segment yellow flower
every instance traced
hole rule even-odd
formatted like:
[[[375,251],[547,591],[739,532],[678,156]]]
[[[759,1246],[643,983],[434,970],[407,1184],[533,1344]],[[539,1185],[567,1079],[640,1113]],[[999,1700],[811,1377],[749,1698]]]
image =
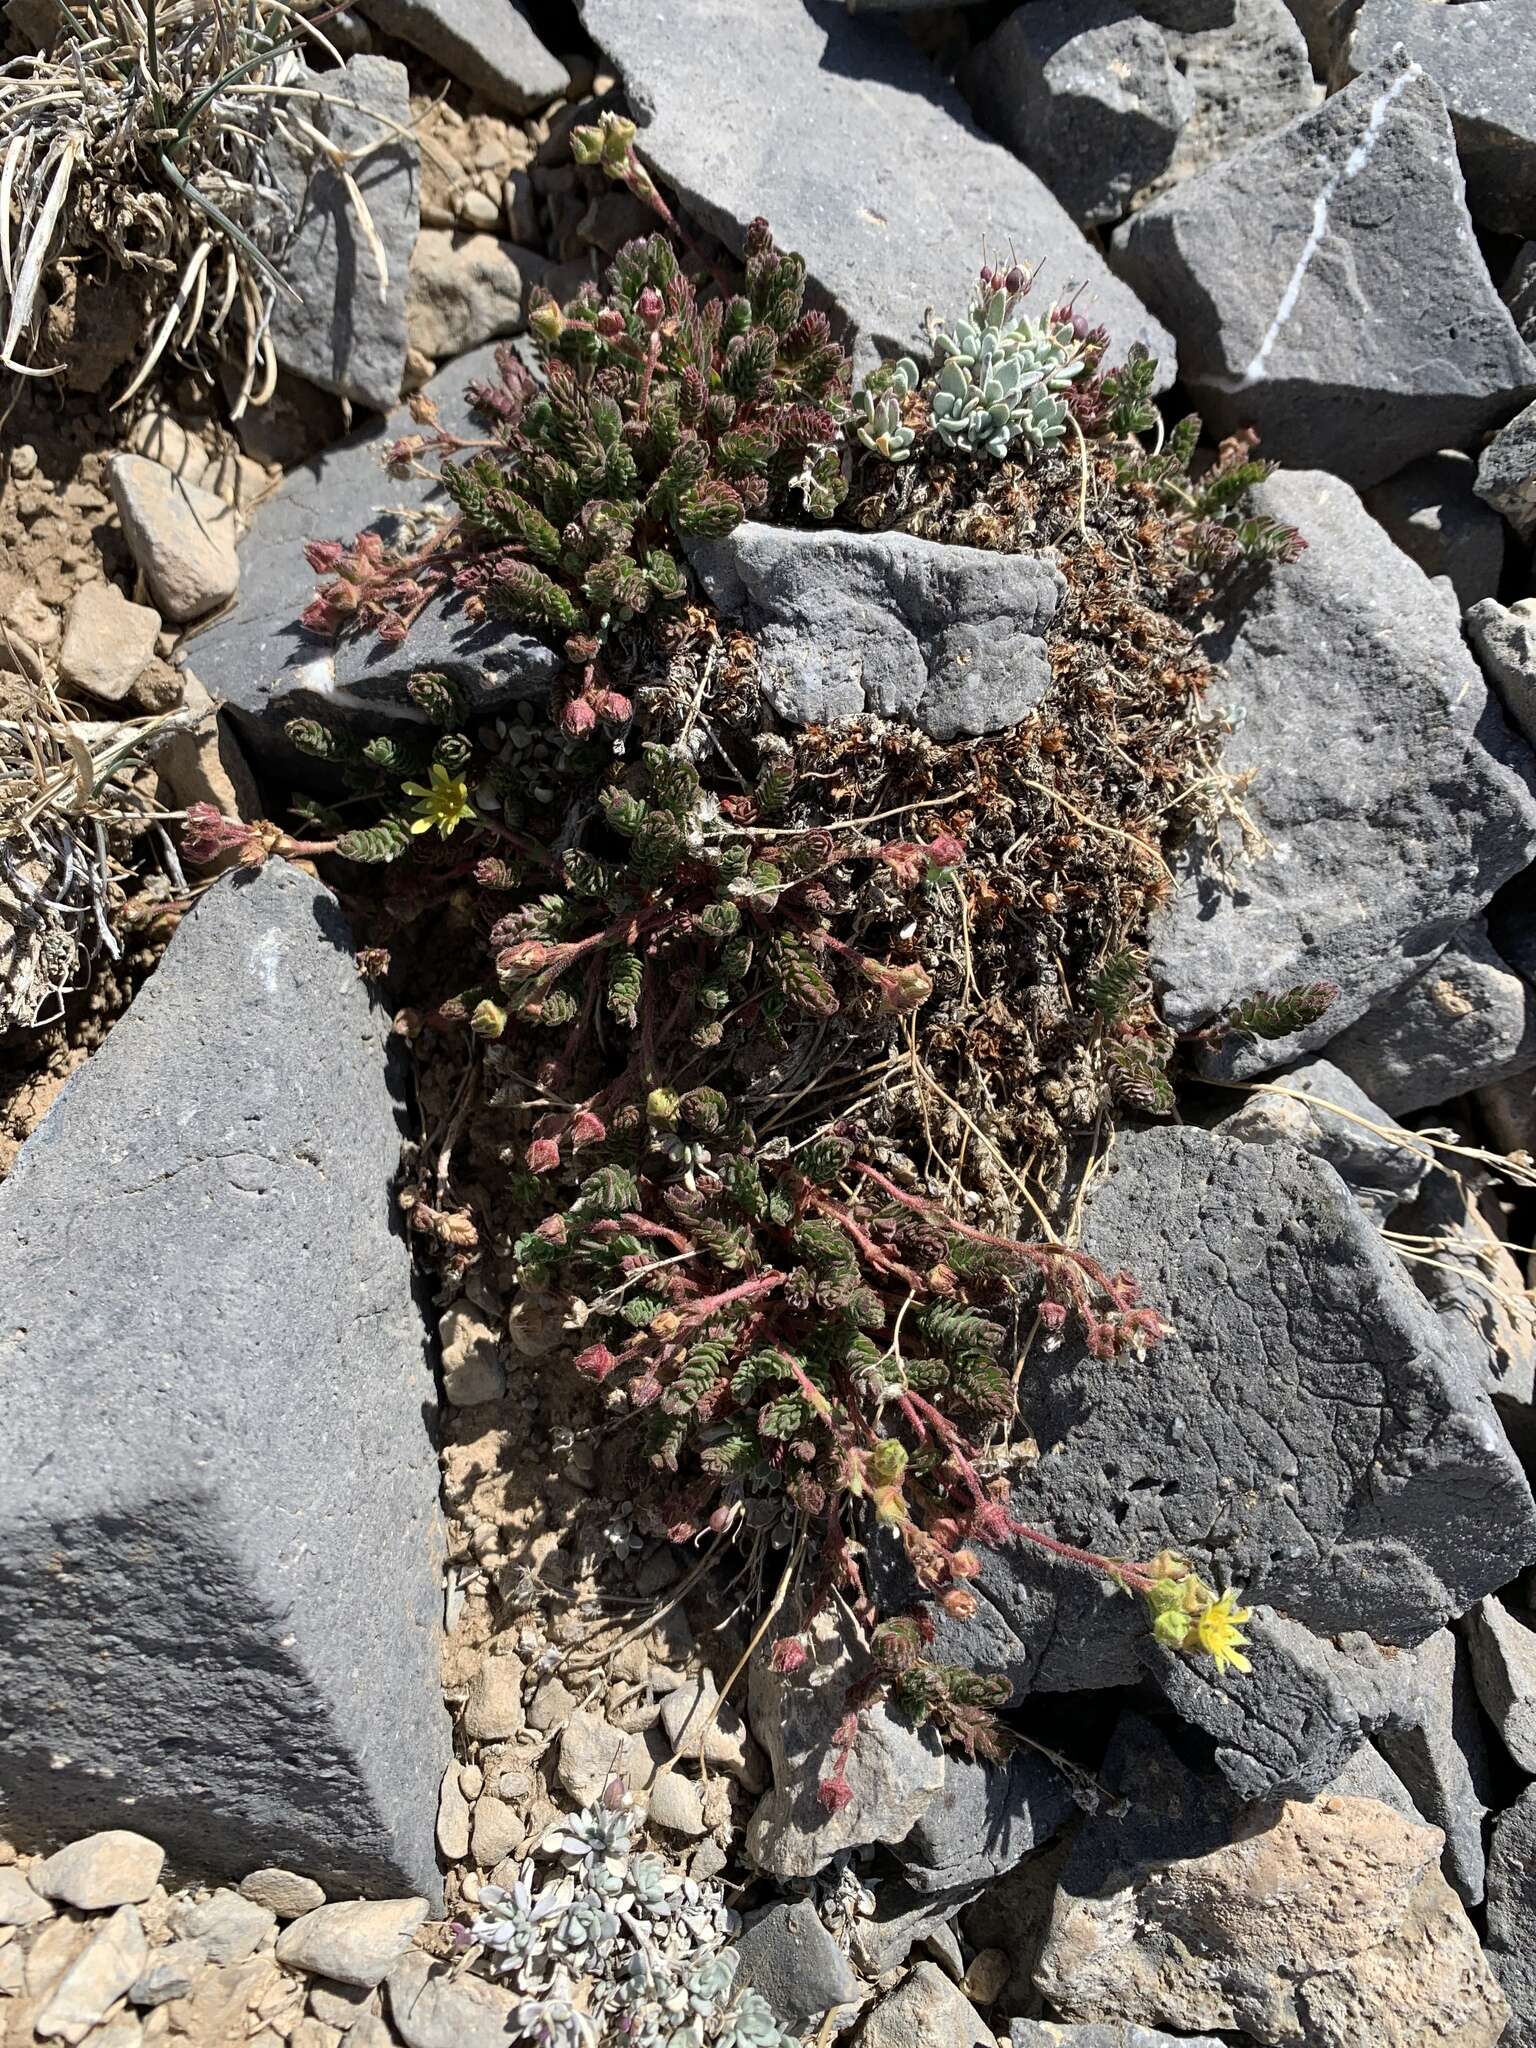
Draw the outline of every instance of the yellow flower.
[[[466,818],[472,815],[467,786],[464,780],[451,776],[441,762],[434,762],[430,769],[430,787],[409,780],[402,784],[404,793],[416,799],[412,833],[419,834],[436,827],[445,838]]]
[[[1210,1655],[1220,1673],[1229,1666],[1241,1673],[1251,1672],[1251,1663],[1240,1651],[1248,1640],[1240,1631],[1239,1625],[1250,1619],[1251,1609],[1235,1606],[1235,1594],[1229,1589],[1209,1605],[1193,1621],[1192,1646]]]

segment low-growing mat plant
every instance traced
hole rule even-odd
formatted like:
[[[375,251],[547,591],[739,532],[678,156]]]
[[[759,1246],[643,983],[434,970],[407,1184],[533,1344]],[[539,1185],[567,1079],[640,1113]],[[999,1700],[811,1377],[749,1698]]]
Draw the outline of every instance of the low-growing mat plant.
[[[986,267],[925,372],[910,358],[875,373],[858,395],[828,321],[804,308],[804,265],[754,222],[738,278],[722,281],[662,233],[622,249],[606,286],[533,308],[540,376],[503,351],[500,380],[474,392],[484,438],[446,436],[425,404],[395,464],[440,462],[452,509],[437,534],[397,555],[376,538],[317,541],[311,629],[405,636],[429,601],[509,620],[562,652],[565,670],[548,703],[482,713],[443,675],[412,679],[420,734],[369,739],[311,720],[288,731],[340,779],[344,807],[302,800],[306,850],[379,865],[377,974],[393,942],[432,929],[396,1030],[418,1048],[440,1108],[399,1195],[423,1254],[453,1290],[478,1262],[516,1284],[514,1316],[551,1331],[613,1418],[614,1489],[676,1540],[710,1531],[792,1559],[769,1653],[785,1675],[807,1662],[809,1626],[835,1599],[862,1622],[873,1652],[821,1783],[829,1810],[850,1796],[843,1766],[865,1704],[884,1695],[974,1753],[1002,1753],[1007,1683],[936,1659],[935,1608],[966,1619],[981,1546],[1015,1545],[1054,1568],[1095,1570],[1139,1597],[1160,1642],[1240,1675],[1247,1610],[1180,1557],[1101,1557],[1013,1515],[1009,1431],[1032,1345],[1079,1341],[1100,1358],[1137,1357],[1169,1334],[1158,1306],[1058,1230],[1082,1171],[1125,1117],[1168,1114],[1178,1042],[1159,1016],[1140,940],[1172,884],[1164,846],[1213,820],[1219,721],[1208,709],[1200,617],[1302,541],[1244,510],[1244,493],[1264,472],[1245,437],[1202,459],[1195,420],[1165,433],[1144,351],[1111,365],[1108,339],[1063,304],[1028,313],[1029,273]],[[698,597],[683,544],[752,516],[1055,554],[1067,588],[1047,638],[1052,681],[1037,709],[1009,731],[947,744],[874,716],[786,731],[764,702],[752,640]],[[1292,1031],[1332,997],[1323,986],[1265,997],[1197,1036]],[[866,1559],[877,1533],[902,1547],[920,1597],[910,1613],[881,1613]],[[643,195],[629,124],[606,119],[576,149]],[[275,829],[195,819],[193,845],[272,851]]]

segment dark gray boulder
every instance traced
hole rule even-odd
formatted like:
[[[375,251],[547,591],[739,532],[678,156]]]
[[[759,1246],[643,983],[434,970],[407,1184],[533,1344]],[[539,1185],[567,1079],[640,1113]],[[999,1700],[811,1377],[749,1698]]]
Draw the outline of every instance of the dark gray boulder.
[[[1536,1786],[1534,1782],[1497,1818],[1492,1829],[1488,1860],[1486,1953],[1514,2015],[1502,2039],[1501,2048],[1532,2048],[1536,2041]]]
[[[567,93],[571,82],[567,67],[545,47],[531,23],[522,0],[359,0],[359,11],[388,34],[411,44],[493,105],[518,115],[532,112]]]
[[[998,1877],[1051,1840],[1077,1808],[1065,1775],[1037,1751],[1025,1745],[1015,1751],[1006,1764],[994,1764],[953,1751],[946,1756],[944,1784],[896,1850],[912,1888],[924,1893],[949,1892]]]
[[[338,717],[371,731],[421,720],[406,696],[406,683],[417,670],[439,670],[465,685],[485,710],[520,697],[545,695],[562,662],[553,648],[501,622],[476,626],[452,599],[430,603],[402,644],[389,645],[372,636],[351,634],[339,640],[313,635],[298,622],[321,580],[303,555],[306,541],[338,539],[348,543],[366,529],[395,539],[411,512],[445,502],[428,477],[391,478],[383,462],[390,444],[417,429],[408,409],[404,407],[290,472],[260,509],[240,550],[241,586],[237,602],[206,631],[183,640],[179,659],[228,710],[254,759],[288,765],[295,759],[282,735],[285,721],[300,716]],[[425,388],[450,433],[471,431],[467,386],[495,376],[495,345],[488,345],[447,368]]]
[[[1022,1426],[1041,1451],[1015,1481],[1010,1510],[1019,1521],[1094,1552],[1143,1559],[1171,1546],[1244,1597],[1323,1637],[1357,1631],[1384,1645],[1413,1646],[1536,1558],[1536,1505],[1484,1392],[1436,1317],[1329,1167],[1280,1146],[1252,1146],[1186,1127],[1123,1135],[1085,1206],[1081,1244],[1109,1269],[1134,1273],[1144,1298],[1172,1320],[1173,1334],[1145,1356],[1099,1361],[1070,1333],[1056,1352],[1031,1354],[1020,1384]],[[946,1652],[1007,1673],[1020,1691],[1094,1688],[1135,1681],[1147,1628],[1141,1610],[1089,1571],[1058,1563],[1024,1539],[980,1552],[982,1615],[943,1636]],[[1192,1681],[1231,1693],[1242,1711],[1264,1714],[1263,1688],[1191,1659]],[[1291,1654],[1296,1639],[1285,1629],[1265,1638],[1277,1654]],[[1337,1738],[1323,1715],[1308,1734],[1331,1747]],[[1194,1706],[1165,1676],[1162,1688],[1181,1712]]]
[[[1259,508],[1298,527],[1309,545],[1298,562],[1272,570],[1212,649],[1226,663],[1216,693],[1240,721],[1223,757],[1230,771],[1253,775],[1243,802],[1273,850],[1227,875],[1237,836],[1224,827],[1222,851],[1195,842],[1181,859],[1179,889],[1153,926],[1151,960],[1171,1023],[1189,1030],[1252,994],[1325,978],[1339,985],[1339,997],[1317,1024],[1285,1040],[1229,1040],[1214,1071],[1243,1079],[1326,1043],[1434,959],[1498,888],[1536,855],[1536,807],[1531,753],[1507,728],[1435,587],[1370,518],[1349,486],[1323,473],[1280,473],[1258,490]]]
[[[1489,941],[1484,919],[1465,925],[1433,963],[1328,1044],[1328,1056],[1389,1112],[1400,1115],[1435,1105],[1536,1067],[1536,993],[1502,960]]]
[[[1476,465],[1471,455],[1448,449],[1420,459],[1364,495],[1364,504],[1397,543],[1430,577],[1448,577],[1462,611],[1497,593],[1503,565],[1506,537],[1501,519],[1475,495]]]
[[[1241,1098],[1241,1106],[1213,1127],[1223,1135],[1254,1144],[1292,1144],[1333,1166],[1369,1218],[1383,1223],[1396,1208],[1413,1199],[1434,1161],[1429,1147],[1395,1122],[1345,1073],[1324,1058],[1305,1060]]]
[[[779,528],[748,522],[722,540],[690,542],[689,557],[707,592],[726,614],[741,619],[756,637],[764,691],[780,717],[795,726],[869,713],[915,723],[940,742],[1002,730],[1022,719],[1042,697],[1051,675],[1044,637],[1066,586],[1053,560],[936,543],[892,531],[872,534]]]
[[[1161,28],[1128,9],[1121,0],[1041,0],[1041,4],[1018,7],[967,59],[956,80],[980,122],[1044,180],[1075,220],[1087,224],[1117,220],[1126,213],[1136,192],[1164,170],[1195,104],[1193,88],[1174,66]]]
[[[327,889],[280,861],[219,880],[184,921],[161,965],[100,1051],[74,1076],[0,1188],[0,1721],[8,1829],[21,1840],[121,1826],[150,1834],[184,1872],[238,1878],[265,1864],[298,1869],[343,1892],[438,1894],[432,1814],[451,1739],[438,1681],[441,1572],[433,1382],[405,1244],[391,1224],[400,1127],[385,1069],[389,1030],[355,971],[351,933]]]
[[[1531,746],[1536,747],[1536,597],[1530,597],[1506,607],[1489,598],[1473,606],[1466,619],[1468,636],[1486,675],[1494,686],[1511,724]]]
[[[268,329],[279,363],[320,387],[372,410],[385,411],[399,400],[407,349],[406,296],[411,256],[419,225],[419,150],[412,130],[408,80],[404,65],[376,55],[357,55],[340,72],[304,73],[296,82],[325,96],[299,105],[307,121],[336,148],[357,154],[347,168],[366,206],[387,262],[386,279],[339,169],[280,137],[270,155],[270,171],[296,226],[275,258],[277,269],[300,295],[298,303],[278,295]]]
[[[1417,1813],[1446,1836],[1441,1869],[1466,1906],[1475,1906],[1483,1899],[1485,1876],[1483,1825],[1487,1814],[1491,1774],[1488,1744],[1466,1653],[1454,1632],[1444,1628],[1413,1649],[1398,1651],[1399,1710],[1373,1740],[1410,1796]]]
[[[1251,1672],[1236,1682],[1225,1680],[1208,1659],[1180,1656],[1145,1635],[1137,1642],[1140,1656],[1160,1690],[1181,1718],[1213,1738],[1215,1764],[1240,1799],[1248,1802],[1280,1796],[1312,1797],[1328,1787],[1368,1738],[1400,1714],[1400,1679],[1395,1667],[1367,1639],[1355,1638],[1352,1652],[1323,1641],[1302,1626],[1262,1607],[1249,1623]]]
[[[989,250],[1013,249],[1044,261],[1041,293],[1064,293],[1069,283],[1085,286],[1075,302],[1090,321],[1107,325],[1117,356],[1136,338],[1146,342],[1171,383],[1174,351],[1169,333],[1113,274],[1039,178],[976,128],[958,95],[904,36],[850,16],[835,0],[596,0],[580,0],[583,25],[620,72],[641,131],[637,148],[710,230],[737,249],[752,218],[766,215],[782,245],[804,255],[813,295],[844,318],[848,340],[866,366],[878,353],[929,352],[923,313],[958,314],[970,303],[985,233]]]
[[[777,1903],[750,1920],[735,1945],[738,1957],[736,1987],[755,1989],[766,2001],[781,2023],[797,2035],[812,2031],[831,2008],[857,2005],[863,1990],[849,1962],[826,1929],[809,1899]]]
[[[1165,22],[1165,39],[1171,60],[1194,94],[1194,111],[1179,134],[1169,167],[1150,189],[1154,194],[1224,159],[1311,109],[1322,97],[1322,88],[1315,83],[1304,39],[1282,0],[1232,0],[1223,19],[1194,19],[1197,9],[1187,9],[1185,20]],[[1154,18],[1182,10],[1164,7]]]
[[[1536,541],[1536,403],[1526,407],[1490,441],[1479,459],[1477,487],[1478,494],[1504,516],[1524,542]]]
[[[1333,66],[1336,83],[1382,63],[1399,46],[1433,78],[1447,101],[1472,212],[1481,223],[1507,234],[1536,234],[1536,13],[1525,0],[1475,0],[1475,4],[1438,4],[1438,0],[1360,0]]]
[[[1536,1772],[1536,1621],[1489,1595],[1471,1610],[1464,1625],[1477,1695],[1515,1764],[1526,1773]]]
[[[1445,103],[1429,75],[1406,60],[1388,60],[1314,110],[1174,188],[1117,231],[1113,259],[1121,273],[1177,334],[1181,376],[1208,423],[1223,432],[1254,426],[1268,454],[1295,465],[1327,468],[1363,488],[1384,479],[1418,456],[1463,443],[1503,418],[1536,389],[1536,365],[1489,277],[1469,220]]]
[[[850,1952],[853,1960],[866,1977],[875,1978],[900,1967],[918,1944],[944,1950],[954,1938],[950,1922],[985,1892],[984,1885],[970,1885],[951,1892],[921,1892],[889,1877],[874,1890],[874,1913],[857,1918],[851,1931]]]

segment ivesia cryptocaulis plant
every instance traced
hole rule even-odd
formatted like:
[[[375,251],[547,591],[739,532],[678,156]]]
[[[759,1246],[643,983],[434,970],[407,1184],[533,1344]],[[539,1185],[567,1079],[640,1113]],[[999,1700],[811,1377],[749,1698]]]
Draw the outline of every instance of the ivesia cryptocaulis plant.
[[[1084,1550],[1018,1514],[1005,1438],[1032,1341],[1133,1361],[1168,1333],[1131,1278],[1054,1236],[1028,1179],[1058,1200],[1068,1158],[1116,1115],[1167,1113],[1177,1039],[1160,1020],[1136,942],[1168,883],[1160,845],[1169,820],[1212,784],[1205,659],[1187,625],[1238,554],[1280,554],[1296,537],[1218,549],[1202,531],[1237,516],[1254,466],[1230,450],[1194,484],[1188,432],[1163,445],[1146,358],[1104,369],[1105,339],[1064,306],[1029,320],[1026,273],[983,271],[972,317],[942,328],[931,376],[904,358],[848,399],[846,362],[824,319],[803,309],[804,267],[757,223],[738,278],[721,281],[658,235],[621,250],[606,291],[535,309],[540,376],[503,355],[501,381],[475,393],[486,437],[475,447],[423,420],[396,462],[443,457],[454,517],[408,558],[371,539],[315,557],[335,573],[309,624],[403,633],[434,593],[545,639],[567,663],[552,700],[474,715],[465,688],[428,673],[411,681],[419,732],[364,740],[309,720],[289,730],[343,785],[336,808],[305,800],[305,850],[385,863],[383,908],[404,929],[430,910],[463,936],[449,980],[396,1020],[401,1035],[466,1063],[456,1130],[482,1161],[474,1199],[454,1196],[453,1135],[401,1193],[412,1228],[452,1285],[486,1252],[517,1274],[518,1310],[563,1335],[577,1368],[613,1413],[639,1422],[618,1441],[651,1483],[624,1482],[652,1529],[786,1544],[805,1564],[772,1654],[782,1672],[806,1660],[806,1628],[836,1598],[869,1629],[875,1687],[974,1751],[995,1747],[1002,1681],[937,1659],[933,1607],[966,1618],[981,1547],[1013,1544],[1136,1593],[1166,1645],[1239,1670],[1241,1608],[1178,1557],[1142,1562]],[[764,704],[752,644],[697,600],[681,543],[752,517],[891,528],[993,548],[1054,548],[1067,588],[1051,637],[1052,692],[1016,729],[949,745],[872,717],[786,734]],[[911,1614],[881,1614],[866,1557],[875,1539],[902,1551],[920,1597]],[[594,165],[647,195],[627,134],[607,126],[582,143]],[[1321,998],[1300,990],[1227,1024],[1255,1032]]]

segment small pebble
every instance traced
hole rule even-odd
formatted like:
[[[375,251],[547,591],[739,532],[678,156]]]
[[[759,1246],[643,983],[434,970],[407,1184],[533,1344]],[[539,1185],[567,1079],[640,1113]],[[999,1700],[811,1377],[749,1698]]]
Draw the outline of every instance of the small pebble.
[[[324,1904],[325,1896],[321,1886],[310,1878],[276,1867],[264,1867],[251,1873],[242,1882],[239,1889],[243,1897],[268,1908],[281,1920],[294,1919]]]

